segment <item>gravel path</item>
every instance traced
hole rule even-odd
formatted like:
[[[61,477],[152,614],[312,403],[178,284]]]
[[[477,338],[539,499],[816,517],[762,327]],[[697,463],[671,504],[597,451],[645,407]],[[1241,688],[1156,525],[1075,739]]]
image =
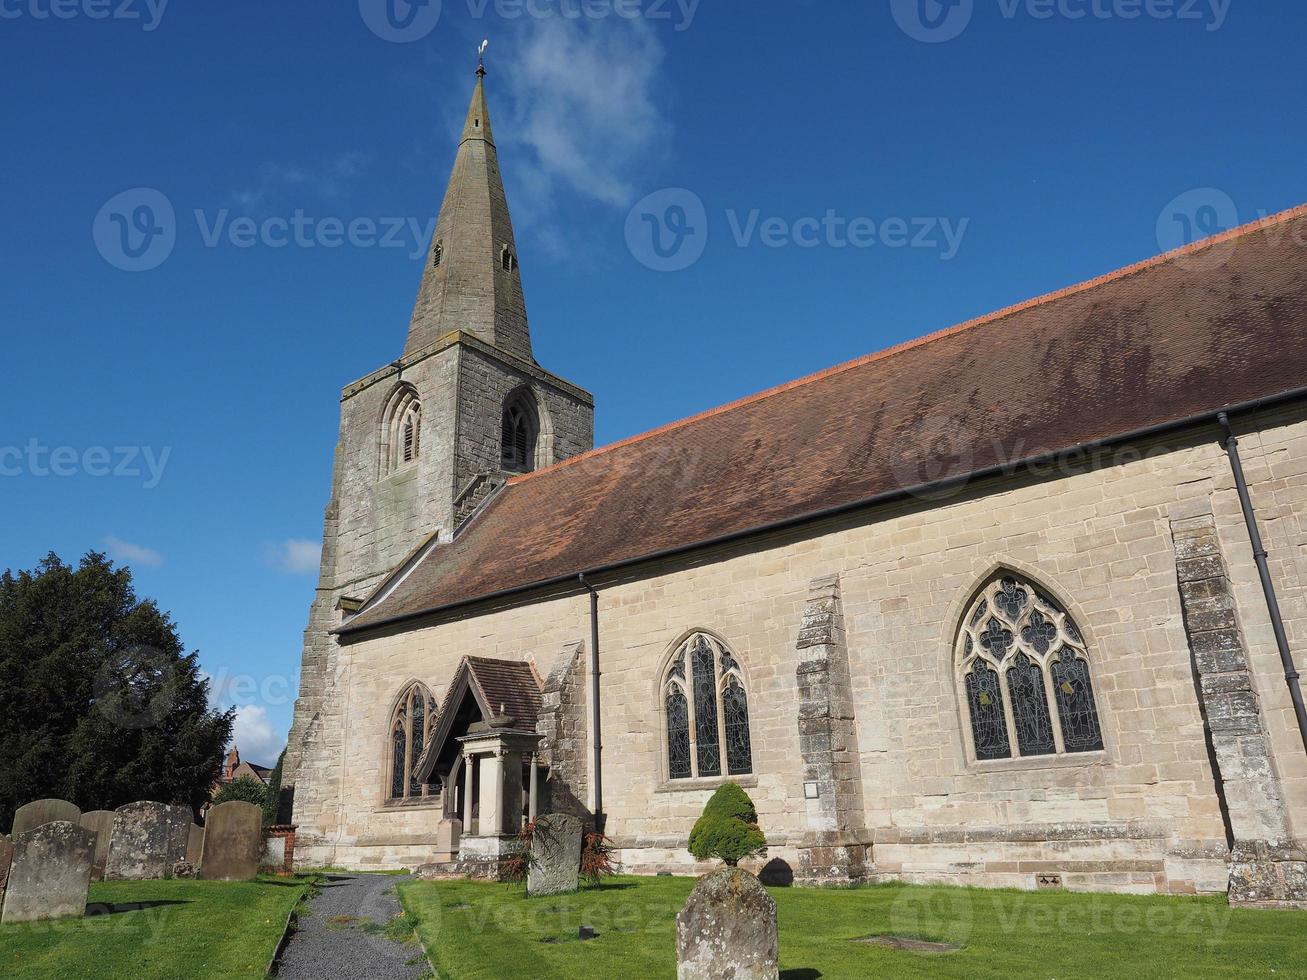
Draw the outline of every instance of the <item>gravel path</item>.
[[[402,911],[394,890],[399,883],[411,879],[402,876],[360,874],[356,875],[330,874],[321,886],[321,893],[312,900],[285,949],[277,976],[283,980],[388,980],[424,977],[428,974],[420,945],[389,941],[381,930],[373,932],[364,927],[367,921],[383,927]]]

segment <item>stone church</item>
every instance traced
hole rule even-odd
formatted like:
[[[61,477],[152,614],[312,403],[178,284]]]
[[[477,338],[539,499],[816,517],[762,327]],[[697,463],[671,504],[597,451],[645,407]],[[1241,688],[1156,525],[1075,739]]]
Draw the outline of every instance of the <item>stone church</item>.
[[[319,585],[311,611],[287,764],[301,864],[361,868],[436,865],[455,873],[487,872],[533,814],[572,811],[611,837],[627,870],[694,872],[686,837],[713,788],[733,779],[752,794],[769,844],[767,872],[810,886],[886,880],[1129,892],[1222,893],[1257,904],[1307,899],[1307,724],[1293,660],[1307,650],[1307,215],[1304,208],[595,450],[592,396],[536,362],[482,71],[475,87],[401,356],[345,388]]]

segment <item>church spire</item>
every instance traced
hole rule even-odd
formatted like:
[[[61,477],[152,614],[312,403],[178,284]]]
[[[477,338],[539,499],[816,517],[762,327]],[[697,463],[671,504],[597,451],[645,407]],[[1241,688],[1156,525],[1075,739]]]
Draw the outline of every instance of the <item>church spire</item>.
[[[478,66],[476,82],[452,172],[428,255],[410,326],[405,354],[415,353],[451,331],[464,331],[516,357],[533,360],[512,224],[503,187],[484,89],[484,63]]]

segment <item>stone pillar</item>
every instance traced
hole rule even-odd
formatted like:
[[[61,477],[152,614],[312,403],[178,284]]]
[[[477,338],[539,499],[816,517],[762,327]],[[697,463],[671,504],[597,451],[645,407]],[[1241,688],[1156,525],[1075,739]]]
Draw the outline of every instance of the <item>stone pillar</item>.
[[[529,783],[528,821],[533,822],[537,819],[538,809],[538,792],[539,764],[536,756],[532,755],[530,764]]]
[[[796,672],[800,697],[798,720],[803,768],[802,794],[808,830],[800,842],[800,866],[795,875],[800,885],[846,885],[866,880],[869,837],[865,831],[860,764],[847,648],[838,574],[812,580],[796,645],[798,660]]]
[[[480,816],[477,829],[477,836],[489,836],[502,833],[503,822],[503,756],[499,750],[479,757],[480,789]]]
[[[465,832],[471,835],[476,831],[472,819],[473,815],[474,774],[477,766],[476,757],[464,755],[464,780],[462,824]]]
[[[1200,706],[1208,736],[1217,789],[1224,801],[1228,834],[1232,839],[1229,887],[1230,903],[1271,904],[1307,902],[1307,855],[1291,840],[1287,813],[1236,613],[1236,606],[1211,511],[1171,520],[1179,589]]]

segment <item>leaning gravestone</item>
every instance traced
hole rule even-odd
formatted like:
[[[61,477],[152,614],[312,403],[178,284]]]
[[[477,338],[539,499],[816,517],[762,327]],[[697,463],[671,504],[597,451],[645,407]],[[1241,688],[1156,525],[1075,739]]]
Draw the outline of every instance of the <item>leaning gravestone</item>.
[[[215,880],[248,880],[256,877],[263,850],[262,821],[262,809],[254,804],[241,801],[231,801],[212,808],[206,816],[202,857],[199,872],[201,878]]]
[[[543,816],[536,821],[531,839],[527,887],[528,894],[534,896],[552,895],[575,892],[578,887],[582,842],[582,824],[575,816],[555,813]]]
[[[195,868],[199,867],[201,862],[204,836],[204,828],[198,825],[192,824],[188,832],[188,839],[185,856],[185,861]]]
[[[103,880],[114,820],[116,815],[114,811],[100,810],[82,814],[79,822],[81,827],[90,831],[96,835],[96,841],[93,861],[92,880]]]
[[[678,980],[717,980],[728,976],[737,980],[779,980],[777,914],[775,902],[755,876],[733,867],[707,875],[699,881],[677,918]]]
[[[77,806],[67,801],[59,799],[43,799],[27,803],[18,809],[15,814],[11,837],[15,838],[20,834],[38,827],[44,824],[59,821],[78,823],[81,813]]]
[[[44,824],[17,837],[14,842],[14,856],[0,920],[4,924],[76,917],[85,915],[95,844],[95,834],[71,822],[57,821]]]
[[[14,853],[14,846],[7,836],[0,834],[0,910],[2,910],[5,892],[11,864]]]
[[[105,880],[138,880],[161,879],[168,877],[174,864],[185,859],[192,818],[189,809],[153,802],[138,802],[123,806],[116,811],[105,872]]]

